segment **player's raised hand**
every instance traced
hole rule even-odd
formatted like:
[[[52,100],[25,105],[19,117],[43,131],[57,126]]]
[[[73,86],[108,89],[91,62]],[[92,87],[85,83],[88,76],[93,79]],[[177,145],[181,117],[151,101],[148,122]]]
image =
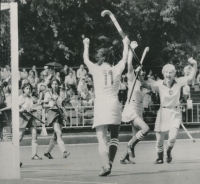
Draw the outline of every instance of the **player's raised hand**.
[[[188,59],[188,62],[191,64],[196,64],[197,63],[196,60],[195,61],[192,57]]]
[[[134,49],[138,47],[138,43],[136,41],[132,41],[131,44],[130,44],[132,49]]]
[[[125,45],[129,45],[130,43],[130,41],[128,37],[126,36],[123,40],[123,44]]]
[[[89,38],[85,38],[83,41],[83,43],[85,46],[89,46],[90,42]]]

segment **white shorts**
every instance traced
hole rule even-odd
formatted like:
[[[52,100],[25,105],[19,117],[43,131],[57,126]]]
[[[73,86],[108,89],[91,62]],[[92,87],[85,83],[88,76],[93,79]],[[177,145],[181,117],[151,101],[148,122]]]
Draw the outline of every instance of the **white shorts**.
[[[93,128],[97,127],[96,126],[102,125],[117,124],[115,125],[121,124],[121,120],[122,106],[118,99],[119,98],[95,98],[94,105],[94,121],[92,129]]]
[[[131,103],[126,103],[122,114],[122,122],[124,122],[135,121],[133,120],[137,117],[141,117],[139,118],[143,119],[143,104],[141,103],[129,102]]]
[[[159,132],[164,132],[168,131],[172,128],[177,128],[178,130],[182,121],[182,113],[179,106],[176,107],[168,108],[166,108],[160,107],[159,111],[158,111],[156,120],[155,124],[155,128],[154,131]]]

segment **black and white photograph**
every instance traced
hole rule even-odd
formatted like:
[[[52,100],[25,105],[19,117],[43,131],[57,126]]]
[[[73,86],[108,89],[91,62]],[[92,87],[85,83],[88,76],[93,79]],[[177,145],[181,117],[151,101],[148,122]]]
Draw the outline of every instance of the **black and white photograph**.
[[[0,0],[0,184],[133,184],[200,184],[200,179],[200,11],[200,0]]]

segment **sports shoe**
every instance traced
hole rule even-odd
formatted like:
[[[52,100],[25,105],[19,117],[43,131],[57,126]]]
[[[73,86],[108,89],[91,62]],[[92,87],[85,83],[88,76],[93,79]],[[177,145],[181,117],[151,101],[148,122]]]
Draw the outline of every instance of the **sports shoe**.
[[[157,160],[153,163],[156,164],[163,164],[164,163],[163,159],[158,159],[160,158],[156,159]]]
[[[44,156],[45,156],[50,159],[54,159],[53,158],[49,152],[45,153],[44,152]]]
[[[20,169],[22,166],[22,162],[20,162]]]
[[[42,158],[37,155],[34,156],[30,159],[35,160],[42,160]]]
[[[106,176],[110,174],[111,172],[111,166],[110,168],[106,168],[102,167],[102,171],[100,172],[99,176]]]
[[[70,154],[70,152],[64,151],[63,154],[63,158],[67,158]]]
[[[121,157],[120,162],[122,164],[135,164],[135,162],[134,162],[129,159],[122,159]]]
[[[169,163],[172,161],[172,155],[169,153],[167,153],[166,158],[166,162]]]
[[[127,150],[130,157],[134,158],[135,157],[134,150],[134,146],[128,145],[127,146]]]

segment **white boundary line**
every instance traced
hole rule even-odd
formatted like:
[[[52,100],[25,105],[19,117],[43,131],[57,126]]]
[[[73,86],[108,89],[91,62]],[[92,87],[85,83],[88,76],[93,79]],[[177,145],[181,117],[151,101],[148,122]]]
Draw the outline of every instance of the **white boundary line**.
[[[28,178],[22,178],[25,180],[42,181],[48,181],[46,182],[50,181],[64,183],[74,183],[79,184],[77,183],[84,184],[118,184],[116,183],[108,183],[94,182],[89,182],[75,181],[69,181],[55,180],[42,179]]]
[[[90,146],[94,145],[98,145],[98,143],[81,143],[77,144],[66,144],[64,145],[71,146],[88,146],[86,145]],[[140,144],[153,143],[151,142],[155,143],[157,141],[155,140],[151,141],[141,141]],[[190,141],[191,143],[191,139],[178,139],[180,140],[176,140],[176,142],[179,141],[177,142]],[[20,149],[29,147],[33,147],[31,146],[20,146]],[[46,147],[49,145],[39,145],[39,147]],[[119,142],[119,144],[125,144],[128,142]],[[200,138],[199,139],[195,139],[197,142],[198,140],[199,142]],[[165,141],[167,141],[166,139]],[[58,146],[57,144],[56,146]]]

